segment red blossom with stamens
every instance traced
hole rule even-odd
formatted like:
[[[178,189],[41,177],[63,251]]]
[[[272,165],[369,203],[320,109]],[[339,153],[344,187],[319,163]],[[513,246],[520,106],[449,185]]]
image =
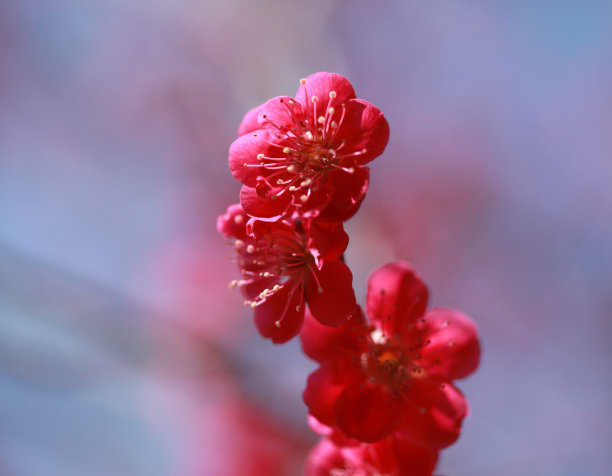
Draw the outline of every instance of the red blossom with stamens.
[[[361,443],[349,445],[343,445],[339,444],[331,438],[326,437],[321,440],[311,452],[307,461],[306,476],[431,476],[437,463],[438,450],[416,446],[405,439],[390,437],[373,444]]]
[[[307,304],[311,314],[324,326],[337,326],[349,319],[357,306],[352,285],[352,272],[340,258],[348,243],[348,237],[340,224],[331,225],[314,222],[266,222],[248,218],[239,205],[231,205],[226,214],[219,217],[217,225],[220,232],[235,239],[234,243],[243,279],[232,281],[232,286],[239,286],[247,298],[246,304],[253,308],[256,326],[262,335],[276,343],[286,342],[299,333]]]
[[[362,442],[377,442],[394,434],[417,445],[440,449],[453,443],[459,436],[462,422],[468,413],[468,404],[461,392],[452,384],[453,380],[465,377],[477,368],[481,356],[476,327],[470,318],[456,310],[441,308],[426,309],[428,297],[427,287],[407,263],[397,262],[385,265],[373,273],[369,280],[366,303],[369,322],[358,309],[350,320],[336,328],[324,327],[307,315],[301,334],[304,352],[321,366],[310,375],[303,396],[311,415],[324,424]]]
[[[357,98],[350,82],[341,75],[332,73],[316,73],[302,80],[295,97],[276,97],[248,112],[239,128],[239,136],[230,147],[229,156],[230,169],[235,177],[244,184],[241,194],[241,203],[247,215],[263,220],[274,221],[280,218],[316,218],[329,222],[343,222],[357,211],[367,191],[369,170],[365,165],[383,152],[388,141],[389,133],[388,123],[379,109],[368,102]]]

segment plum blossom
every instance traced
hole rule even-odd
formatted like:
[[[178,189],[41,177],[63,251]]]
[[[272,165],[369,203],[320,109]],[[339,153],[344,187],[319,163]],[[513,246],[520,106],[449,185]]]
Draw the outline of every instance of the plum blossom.
[[[295,97],[276,97],[248,112],[239,128],[239,136],[230,147],[229,158],[231,172],[244,185],[241,192],[241,203],[247,215],[272,222],[281,218],[309,218],[316,217],[329,222],[342,222],[349,218],[358,210],[367,190],[370,169],[364,166],[383,152],[389,137],[388,123],[379,109],[368,102],[357,98],[350,82],[341,75],[333,73],[316,73],[301,81]]]

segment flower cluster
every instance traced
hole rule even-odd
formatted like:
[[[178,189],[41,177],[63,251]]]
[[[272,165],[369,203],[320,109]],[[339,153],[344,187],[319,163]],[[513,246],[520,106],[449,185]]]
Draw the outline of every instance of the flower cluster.
[[[444,308],[427,309],[428,289],[408,263],[396,262],[381,267],[370,276],[364,312],[356,302],[350,270],[343,258],[349,240],[342,223],[356,213],[368,189],[369,170],[365,165],[384,152],[390,129],[380,109],[356,97],[352,86],[342,75],[318,72],[301,81],[295,97],[276,97],[248,112],[239,127],[238,137],[229,148],[229,163],[233,176],[243,184],[239,204],[231,205],[217,221],[218,230],[230,240],[236,254],[241,276],[230,284],[241,289],[261,335],[281,344],[299,335],[305,354],[320,364],[318,369],[309,376],[303,396],[308,409],[311,427],[324,437],[308,458],[307,474],[312,476],[371,475],[418,476],[432,475],[440,450],[456,441],[469,408],[466,399],[452,382],[471,374],[479,364],[480,350],[475,324],[461,312]]]

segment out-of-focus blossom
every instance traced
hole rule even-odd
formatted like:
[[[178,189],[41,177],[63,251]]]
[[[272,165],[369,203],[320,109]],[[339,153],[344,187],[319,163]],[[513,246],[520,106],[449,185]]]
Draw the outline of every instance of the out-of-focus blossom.
[[[324,437],[311,452],[307,460],[306,476],[375,476],[379,475],[392,476],[431,476],[438,460],[438,450],[416,446],[405,439],[394,437],[389,437],[378,442],[370,444],[366,443],[352,442],[348,444],[340,444],[331,437]]]

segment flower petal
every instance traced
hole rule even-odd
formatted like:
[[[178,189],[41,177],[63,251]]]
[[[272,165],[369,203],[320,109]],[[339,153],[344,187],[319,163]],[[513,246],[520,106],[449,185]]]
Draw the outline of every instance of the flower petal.
[[[475,371],[478,366],[481,354],[477,330],[473,321],[463,313],[452,309],[438,308],[432,308],[425,313],[424,331],[430,343],[422,349],[422,359],[419,363],[426,371],[428,376],[435,376],[447,380],[451,380],[463,378]]]
[[[355,214],[359,208],[366,194],[369,182],[369,169],[365,167],[355,167],[353,173],[349,173],[342,170],[337,170],[328,174],[328,182],[333,185],[333,194],[330,198],[329,203],[322,211],[318,218],[322,221],[333,223],[344,222]]]
[[[363,317],[361,310],[357,307],[353,316],[345,323],[337,327],[325,326],[319,322],[307,311],[300,335],[303,351],[310,358],[321,363],[329,364],[342,365],[355,362],[366,349],[365,339],[359,339],[369,333]]]
[[[241,188],[240,197],[241,205],[246,213],[251,216],[263,221],[276,221],[281,217],[289,205],[291,197],[285,194],[275,199],[267,199],[260,197],[255,188],[249,187],[245,185]]]
[[[323,324],[330,326],[337,326],[347,321],[356,309],[356,300],[352,284],[353,277],[351,271],[345,263],[338,259],[324,262],[322,269],[310,268],[316,277],[310,276],[307,282],[306,293],[306,300],[313,317]]]
[[[460,391],[451,384],[425,380],[421,381],[414,379],[410,388],[405,391],[406,404],[402,408],[402,420],[399,431],[401,435],[416,444],[436,449],[440,449],[448,446],[455,442],[460,435],[462,422],[469,412],[467,401]]]
[[[302,299],[301,293],[297,290],[293,290],[289,280],[277,291],[273,294],[269,296],[260,304],[255,308],[254,315],[255,324],[261,335],[272,340],[276,344],[283,343],[289,340],[298,334],[301,327],[304,315],[303,304],[298,308]]]
[[[366,301],[367,313],[371,320],[377,323],[387,335],[403,334],[406,327],[422,316],[427,306],[428,294],[427,288],[418,275],[408,263],[399,261],[387,264],[375,271],[369,278]]]
[[[230,169],[235,178],[245,185],[256,187],[257,179],[261,174],[266,175],[267,171],[262,167],[257,166],[259,163],[258,154],[271,155],[275,154],[273,148],[268,144],[267,139],[269,134],[263,130],[258,130],[240,136],[230,145],[229,154],[229,163]]]
[[[289,131],[293,131],[295,135],[298,133],[297,128],[303,115],[302,109],[299,103],[296,103],[291,97],[283,96],[279,96],[269,100],[262,105],[258,117],[258,122],[261,128],[265,128],[272,133],[272,137],[280,139]]]
[[[320,257],[324,260],[331,260],[340,259],[348,245],[349,238],[342,225],[343,224],[329,224],[312,221],[308,229],[308,247],[313,248],[318,250]]]
[[[396,430],[398,423],[399,400],[393,399],[385,389],[379,386],[368,383],[350,385],[340,394],[334,405],[334,414],[337,427],[349,437],[364,442],[376,442],[390,435]]]
[[[242,240],[246,239],[246,225],[248,218],[245,213],[244,213],[240,204],[233,204],[228,207],[226,214],[219,216],[217,220],[217,227],[218,231],[228,238],[231,237]]]
[[[256,130],[261,128],[258,121],[258,116],[261,109],[262,105],[259,105],[254,108],[248,111],[245,115],[238,129],[238,136],[240,136]]]
[[[309,414],[313,416],[321,423],[329,427],[335,427],[334,406],[337,399],[347,386],[357,381],[360,376],[357,372],[353,371],[349,368],[343,368],[341,372],[340,370],[327,365],[323,365],[314,372],[309,375],[305,389],[303,393],[303,399],[308,408]]]
[[[347,102],[344,119],[338,127],[338,132],[333,142],[339,144],[344,142],[346,144],[342,154],[356,153],[356,158],[346,160],[346,165],[364,165],[382,154],[387,145],[389,137],[389,125],[383,114],[378,108],[367,101],[360,99],[354,99]]]
[[[343,76],[336,73],[321,72],[310,75],[305,79],[305,83],[301,84],[295,96],[296,102],[300,103],[308,119],[312,120],[315,108],[315,104],[311,98],[317,97],[316,104],[317,115],[324,115],[329,105],[340,110],[340,105],[351,99],[355,98],[355,92],[350,82]],[[330,92],[335,91],[335,98],[330,98]]]

